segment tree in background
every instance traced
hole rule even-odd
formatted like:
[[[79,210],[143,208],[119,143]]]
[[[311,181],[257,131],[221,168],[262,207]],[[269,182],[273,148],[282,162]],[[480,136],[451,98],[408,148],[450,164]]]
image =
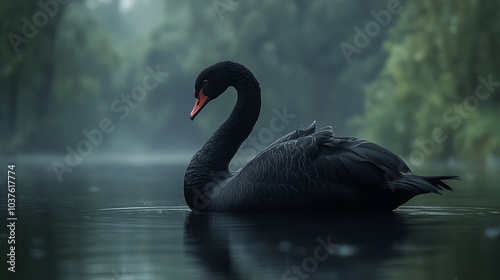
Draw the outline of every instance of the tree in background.
[[[27,136],[33,132],[39,121],[45,117],[50,103],[54,72],[53,64],[51,63],[54,53],[53,43],[57,33],[57,28],[61,13],[57,13],[51,18],[42,10],[42,17],[33,16],[42,9],[36,2],[11,2],[0,4],[0,11],[3,22],[0,36],[4,39],[0,47],[0,66],[2,70],[0,82],[3,89],[0,98],[1,114],[0,129],[2,129],[1,145],[3,149],[11,150],[22,145]],[[43,26],[43,31],[38,26]]]
[[[135,151],[140,153],[200,143],[226,118],[234,103],[235,95],[228,94],[210,105],[211,110],[193,124],[187,116],[192,107],[194,79],[201,69],[219,60],[235,60],[248,66],[257,76],[262,85],[263,108],[255,131],[268,126],[274,109],[288,108],[288,112],[298,116],[274,137],[315,120],[321,125],[332,124],[338,135],[355,134],[379,142],[408,157],[416,150],[428,157],[461,154],[482,157],[499,149],[500,132],[494,128],[499,96],[495,92],[475,105],[473,98],[480,74],[486,80],[498,81],[499,24],[494,13],[497,2],[459,1],[452,4],[427,1],[364,0],[270,1],[232,1],[218,0],[201,3],[181,0],[137,1],[131,9],[125,11],[118,0],[107,1],[75,0],[59,9],[27,44],[21,44],[16,54],[7,38],[0,47],[0,84],[3,89],[0,95],[0,152],[38,152],[64,154],[66,145],[73,146],[85,137],[81,131],[97,128],[102,118],[109,117],[115,121],[116,131],[105,139],[102,151],[117,153]],[[110,106],[141,83],[146,73],[144,68],[157,66],[171,75],[149,92],[147,97],[121,122]],[[34,14],[42,9],[38,3],[0,3],[3,39],[10,32],[21,32],[24,17],[32,20]],[[370,36],[369,41],[348,57],[341,46],[356,45],[356,35],[374,21],[379,22],[379,30]],[[400,3],[403,11],[392,14],[390,20],[378,18],[391,2]],[[461,104],[474,111],[456,111]],[[432,140],[436,128],[441,143]]]
[[[372,139],[380,142],[403,154],[416,164],[430,157],[450,157],[454,155],[471,156],[476,159],[483,158],[492,153],[497,154],[500,150],[500,131],[496,122],[500,105],[499,85],[500,79],[500,18],[495,14],[500,8],[499,1],[438,1],[425,0],[410,2],[407,10],[402,13],[401,19],[394,28],[385,46],[389,56],[380,77],[366,89],[366,114],[361,120],[364,132]],[[492,80],[494,85],[486,86],[487,80]],[[481,92],[476,92],[478,85],[482,85]]]
[[[2,4],[1,10],[3,23],[2,34],[5,39],[0,49],[0,65],[3,70],[0,74],[0,82],[4,89],[0,98],[1,111],[3,115],[0,121],[0,129],[5,132],[0,139],[2,153],[11,153],[36,151],[65,153],[64,147],[77,142],[82,136],[82,128],[96,126],[102,115],[102,103],[111,78],[111,70],[116,67],[117,61],[109,44],[96,25],[83,1],[72,1],[71,5],[61,5],[56,1],[34,2],[11,2]]]
[[[268,120],[273,116],[270,108],[286,106],[300,117],[289,130],[300,124],[304,125],[315,119],[321,124],[333,124],[338,133],[350,134],[354,131],[344,124],[350,117],[363,113],[363,84],[373,81],[382,65],[385,57],[381,47],[385,37],[385,29],[372,39],[367,47],[347,61],[339,46],[343,42],[352,43],[356,27],[364,27],[367,22],[374,20],[371,12],[383,9],[388,5],[385,0],[369,1],[336,1],[322,0],[310,2],[296,1],[219,1],[213,1],[214,8],[208,10],[206,5],[188,5],[191,19],[188,30],[189,38],[184,70],[195,75],[204,67],[220,60],[236,60],[248,66],[257,76],[262,86],[263,107],[260,120]],[[208,127],[217,126],[225,116],[220,119],[210,121]],[[238,3],[233,7],[227,7],[232,3]],[[229,102],[223,106],[234,106]]]

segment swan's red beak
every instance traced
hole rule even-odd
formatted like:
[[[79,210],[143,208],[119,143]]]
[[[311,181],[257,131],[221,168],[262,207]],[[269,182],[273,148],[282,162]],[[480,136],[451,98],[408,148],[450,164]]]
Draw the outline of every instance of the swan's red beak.
[[[200,97],[196,98],[196,102],[192,111],[190,115],[190,119],[193,120],[196,116],[210,100],[208,96],[207,96],[203,93],[203,89],[202,88],[199,92],[199,96]]]

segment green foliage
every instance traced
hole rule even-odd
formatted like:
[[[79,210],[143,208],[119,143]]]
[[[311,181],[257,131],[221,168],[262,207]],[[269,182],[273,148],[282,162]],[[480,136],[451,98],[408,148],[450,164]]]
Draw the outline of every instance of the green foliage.
[[[15,90],[16,108],[11,107],[8,118],[16,120],[10,134],[3,141],[3,146],[10,153],[29,150],[49,152],[63,152],[66,145],[74,145],[83,138],[81,130],[95,127],[103,115],[103,101],[106,94],[105,90],[112,76],[112,70],[116,68],[117,58],[105,36],[96,29],[96,24],[90,15],[90,11],[80,1],[68,6],[59,6],[59,12],[49,19],[46,25],[38,27],[37,33],[17,54],[13,52],[11,45],[4,47],[2,57],[7,60],[6,69],[17,69],[4,71],[4,80],[14,79],[18,81],[16,88],[7,87],[9,92]],[[20,24],[10,26],[10,31],[22,35],[22,22],[19,23],[19,18],[24,17],[31,19],[34,14],[42,10],[37,2],[25,5],[23,12],[6,14],[5,16]],[[8,123],[2,123],[2,128],[6,130]],[[11,6],[5,9],[19,9]],[[9,99],[4,94],[2,100]],[[1,102],[9,106],[8,102]]]
[[[474,91],[480,83],[478,76],[486,78],[491,74],[494,81],[500,81],[500,54],[494,51],[500,46],[498,35],[500,30],[500,20],[491,12],[500,8],[498,1],[413,1],[403,13],[399,22],[391,31],[391,35],[384,45],[389,55],[379,79],[367,87],[366,102],[366,115],[360,121],[372,124],[363,126],[363,131],[371,138],[379,141],[393,148],[400,153],[408,155],[417,148],[415,144],[419,139],[431,138],[433,129],[440,128],[446,132],[447,138],[445,142],[437,146],[437,152],[431,156],[442,156],[461,155],[482,158],[491,153],[498,153],[500,147],[498,141],[500,134],[493,115],[500,109],[498,92],[500,88],[484,100],[478,100]],[[463,107],[464,112],[459,111],[459,106]],[[479,104],[474,108],[474,100]]]
[[[317,119],[319,125],[332,125],[339,135],[354,134],[378,142],[406,157],[419,148],[418,141],[432,138],[435,128],[445,131],[446,140],[435,147],[431,157],[458,155],[480,158],[499,151],[500,133],[495,124],[500,98],[495,90],[471,112],[456,112],[456,106],[472,105],[470,98],[481,83],[478,77],[500,81],[499,40],[500,23],[495,14],[499,4],[492,0],[485,2],[464,0],[451,2],[376,0],[259,1],[255,0],[198,2],[175,0],[137,2],[132,9],[123,10],[118,0],[102,1],[79,0],[61,7],[28,43],[19,45],[19,52],[15,53],[8,39],[0,45],[0,84],[3,89],[0,95],[0,153],[65,153],[66,144],[73,147],[84,138],[81,131],[97,128],[102,118],[110,118],[117,130],[106,137],[99,151],[117,153],[163,149],[191,143],[198,145],[228,116],[236,98],[234,94],[225,95],[208,107],[194,123],[187,120],[193,101],[193,82],[200,70],[216,61],[233,60],[246,64],[261,82],[263,105],[256,131],[268,125],[275,108],[288,107],[288,112],[297,115],[281,134]],[[147,98],[137,104],[123,120],[112,109],[112,104],[141,84],[147,73],[147,67],[168,72],[169,76],[146,94]],[[21,33],[23,16],[29,19],[41,9],[37,2],[19,1],[0,4],[3,39],[11,32]],[[374,14],[387,9],[394,1],[402,11],[393,14],[368,42],[347,58],[341,44],[356,45],[356,29],[364,30],[375,21]]]

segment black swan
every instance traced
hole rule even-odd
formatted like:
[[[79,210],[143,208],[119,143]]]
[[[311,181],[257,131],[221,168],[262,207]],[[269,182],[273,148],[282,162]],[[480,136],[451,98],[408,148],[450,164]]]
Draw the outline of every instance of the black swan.
[[[441,180],[458,178],[455,176],[421,176],[413,174],[403,160],[388,150],[368,141],[353,137],[335,137],[330,126],[317,130],[314,122],[305,129],[298,129],[280,138],[262,151],[244,167],[236,171],[228,171],[228,165],[242,143],[249,135],[258,118],[261,105],[260,86],[253,74],[244,66],[235,62],[225,61],[210,66],[201,72],[195,81],[195,93],[196,103],[189,117],[193,120],[205,106],[232,86],[237,90],[237,102],[230,116],[194,155],[185,173],[184,186],[184,194],[187,204],[193,211],[212,212],[319,212],[380,210],[391,211],[418,194],[431,193],[440,194],[440,190],[452,188]]]

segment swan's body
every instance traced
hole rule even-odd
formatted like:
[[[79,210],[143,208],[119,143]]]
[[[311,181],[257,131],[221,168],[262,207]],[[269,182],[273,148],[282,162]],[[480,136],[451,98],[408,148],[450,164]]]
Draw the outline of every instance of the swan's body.
[[[230,86],[234,86],[238,92],[238,100],[229,118],[207,141],[193,157],[186,171],[184,185],[185,199],[190,208],[197,211],[222,212],[270,212],[293,211],[303,212],[312,211],[393,210],[416,195],[430,192],[439,193],[443,189],[452,189],[442,180],[455,178],[452,176],[442,176],[426,177],[412,174],[408,166],[397,156],[388,150],[377,145],[358,138],[334,136],[331,126],[316,130],[315,122],[303,130],[298,129],[282,137],[261,152],[243,168],[232,173],[228,169],[229,163],[241,144],[249,135],[258,117],[260,110],[260,87],[252,73],[242,65],[232,62],[221,62],[210,67],[201,72],[195,83],[195,95],[197,102],[191,114],[192,120],[206,104],[220,95]]]

